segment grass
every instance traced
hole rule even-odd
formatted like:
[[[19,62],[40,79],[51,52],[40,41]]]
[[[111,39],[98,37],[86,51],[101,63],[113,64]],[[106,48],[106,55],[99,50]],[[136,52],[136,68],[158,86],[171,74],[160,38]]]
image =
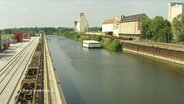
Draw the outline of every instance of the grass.
[[[12,35],[13,37],[13,34],[1,34],[1,38],[9,38],[10,39]]]

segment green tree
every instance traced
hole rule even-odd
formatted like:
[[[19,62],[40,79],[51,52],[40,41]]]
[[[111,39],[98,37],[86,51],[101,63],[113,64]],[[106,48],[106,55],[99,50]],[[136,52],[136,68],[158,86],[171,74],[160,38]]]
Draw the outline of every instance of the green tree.
[[[171,42],[172,38],[172,31],[170,22],[162,17],[163,16],[157,16],[153,19],[147,19],[143,21],[142,26],[142,37],[148,39],[155,40],[153,41],[166,42]]]
[[[150,39],[152,36],[151,37],[152,33],[151,35],[151,29],[150,31],[151,27],[150,28],[152,21],[151,19],[145,19],[142,23],[142,32],[141,30],[142,34],[142,38]]]
[[[172,22],[172,29],[175,36],[175,39],[181,42],[182,41],[184,41],[184,13],[182,14],[181,14],[174,18]]]
[[[103,29],[100,27],[94,26],[96,27],[89,27],[89,31],[94,32],[99,32]]]
[[[162,41],[163,39],[162,34],[163,36],[163,30],[162,30],[164,22],[162,21],[164,21],[163,17],[159,16],[156,16],[152,22],[153,22],[151,26],[152,33],[153,37],[152,39],[156,41]]]
[[[162,35],[161,35],[163,38],[163,40],[161,41],[169,43],[171,42],[173,37],[172,32],[172,28],[171,23],[167,20],[165,18],[164,22],[162,30],[161,28],[162,32]]]
[[[12,30],[10,29],[4,29],[4,33],[7,34],[12,34]]]

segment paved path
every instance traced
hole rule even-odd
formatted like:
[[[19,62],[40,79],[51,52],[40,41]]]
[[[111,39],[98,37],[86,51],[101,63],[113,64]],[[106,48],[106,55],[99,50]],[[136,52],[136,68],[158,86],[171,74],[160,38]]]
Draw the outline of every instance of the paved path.
[[[51,92],[49,93],[45,93],[45,104],[66,104],[65,98],[64,95],[61,84],[59,81],[58,76],[57,78],[57,73],[55,72],[53,63],[51,57],[49,50],[49,47],[48,47],[46,39],[45,40],[45,63],[46,61],[45,65],[46,63],[45,70],[45,75],[44,79],[45,85],[45,90],[47,90]],[[48,100],[50,99],[50,101],[46,101]]]

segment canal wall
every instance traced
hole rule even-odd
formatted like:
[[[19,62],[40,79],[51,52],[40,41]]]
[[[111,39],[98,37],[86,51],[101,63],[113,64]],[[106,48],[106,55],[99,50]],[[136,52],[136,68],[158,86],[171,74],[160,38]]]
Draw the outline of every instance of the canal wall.
[[[66,104],[65,96],[64,95],[61,84],[58,78],[56,70],[55,70],[52,58],[50,52],[47,41],[45,36],[44,35],[45,51],[44,55],[45,57],[45,71],[44,76],[47,76],[44,78],[45,88],[45,89],[49,91],[49,93],[46,92],[45,95],[46,95],[45,97],[46,101],[45,99],[45,104],[47,103],[48,104]]]
[[[138,44],[132,43],[124,42],[122,43],[123,47],[123,51],[127,52],[136,53],[134,54],[149,56],[149,57],[159,59],[168,61],[179,64],[184,64],[184,51],[182,50],[170,48],[168,47],[169,48],[164,48],[157,45],[150,45]]]

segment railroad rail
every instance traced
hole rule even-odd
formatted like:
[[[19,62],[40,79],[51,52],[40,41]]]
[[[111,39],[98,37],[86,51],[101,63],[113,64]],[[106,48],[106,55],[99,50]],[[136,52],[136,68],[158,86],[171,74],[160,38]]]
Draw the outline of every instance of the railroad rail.
[[[28,68],[26,72],[25,76],[21,83],[21,86],[15,99],[15,104],[43,104],[44,100],[43,97],[44,95],[42,91],[43,89],[43,57],[44,48],[43,47],[43,35],[42,35],[37,46],[33,56],[31,62],[28,66]]]
[[[0,70],[0,98],[1,104],[54,104],[66,104],[65,98],[61,87],[61,83],[60,83],[55,70],[47,43],[46,39],[43,34],[38,38],[36,38],[29,42],[21,51],[17,51],[18,53],[9,60]]]
[[[10,103],[10,100],[15,98],[12,98],[13,94],[14,94],[17,87],[17,86],[21,80],[22,77],[25,70],[25,68],[28,64],[28,62],[27,60],[31,58],[32,54],[33,51],[35,46],[37,45],[38,41],[38,40],[36,37],[34,40],[29,43],[26,47],[11,59],[0,71],[0,99],[2,104],[6,103]]]

